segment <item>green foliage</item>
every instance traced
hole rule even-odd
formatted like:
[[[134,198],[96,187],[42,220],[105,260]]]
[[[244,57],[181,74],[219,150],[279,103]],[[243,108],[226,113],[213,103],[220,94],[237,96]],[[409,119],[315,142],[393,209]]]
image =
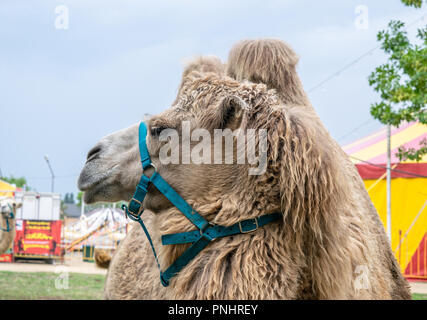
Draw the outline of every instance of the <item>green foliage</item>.
[[[82,204],[82,202],[83,192],[79,191],[81,192],[78,192],[77,197],[77,206],[81,206]]]
[[[0,177],[0,179],[9,183],[12,184],[16,185],[16,187],[21,188],[22,188],[27,191],[31,190],[31,188],[27,186],[27,182],[25,177],[15,177],[12,175],[9,177]]]
[[[427,111],[426,107],[427,99],[427,26],[418,30],[417,36],[419,44],[411,43],[404,28],[404,23],[400,21],[391,21],[388,26],[388,30],[380,31],[377,36],[377,40],[381,42],[381,47],[388,56],[388,61],[384,64],[378,67],[369,75],[369,84],[373,87],[376,92],[380,93],[381,101],[373,104],[371,107],[371,115],[384,124],[390,124],[398,127],[403,121],[419,121],[420,123],[427,124]],[[407,159],[411,159],[420,160],[423,155],[427,153],[427,149],[422,145],[419,150],[401,148],[398,153],[400,160]],[[413,6],[418,8],[422,6],[422,1],[401,0],[407,5]]]
[[[72,193],[66,193],[64,197],[63,203],[64,202],[66,204],[73,204],[75,203],[74,198],[74,194]]]
[[[397,155],[401,161],[410,160],[420,161],[422,159],[423,155],[427,154],[427,139],[423,139],[419,144],[420,148],[419,149],[411,148],[406,148],[403,146],[399,147]]]
[[[374,90],[380,93],[382,101],[371,106],[371,113],[374,118],[385,124],[390,124],[398,127],[402,121],[411,121],[418,120],[423,123],[427,124],[427,111],[425,107],[427,100],[427,27],[418,31],[418,36],[423,42],[422,46],[411,44],[408,39],[406,31],[403,30],[404,23],[399,21],[391,21],[389,25],[390,30],[386,31],[381,31],[378,35],[378,40],[382,42],[382,48],[389,56],[389,62],[380,66],[369,76],[369,84],[374,87]]]
[[[408,6],[412,6],[416,8],[421,8],[422,4],[422,0],[401,0],[404,4]]]

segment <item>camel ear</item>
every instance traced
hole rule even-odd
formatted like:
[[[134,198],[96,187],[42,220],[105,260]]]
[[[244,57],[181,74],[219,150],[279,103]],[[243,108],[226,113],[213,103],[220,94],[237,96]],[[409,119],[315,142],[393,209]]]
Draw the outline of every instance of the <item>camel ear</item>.
[[[215,129],[229,129],[234,130],[238,129],[241,125],[244,113],[248,108],[247,104],[240,98],[236,96],[232,95],[231,96],[225,97],[220,103],[216,117],[214,122],[216,125]]]

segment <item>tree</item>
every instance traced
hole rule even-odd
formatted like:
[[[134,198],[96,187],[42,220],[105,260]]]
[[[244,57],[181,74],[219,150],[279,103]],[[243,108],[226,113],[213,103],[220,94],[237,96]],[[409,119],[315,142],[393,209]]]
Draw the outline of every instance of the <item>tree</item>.
[[[31,190],[31,188],[27,186],[27,182],[25,177],[15,177],[12,175],[9,177],[0,177],[0,179],[14,185],[19,188],[22,188],[27,191]]]
[[[83,192],[79,191],[77,195],[77,206],[79,206],[79,208],[82,204],[82,202]]]
[[[401,0],[405,5],[409,6],[413,6],[417,8],[421,8],[422,4],[422,0]]]
[[[64,200],[62,201],[66,204],[73,204],[75,203],[74,198],[74,194],[72,193],[67,193],[64,196]]]
[[[377,35],[377,39],[381,42],[381,47],[388,56],[388,62],[378,67],[369,75],[369,83],[376,91],[380,93],[381,101],[373,104],[371,107],[371,115],[382,123],[392,125],[397,127],[404,121],[419,121],[420,123],[427,124],[427,111],[426,107],[427,99],[427,25],[418,30],[417,36],[419,43],[411,43],[408,38],[404,22],[392,20],[389,24],[387,30],[380,31]],[[408,159],[419,161],[427,152],[427,141],[423,140],[420,144],[419,149],[407,149],[400,147],[397,155],[401,161]],[[401,0],[405,5],[420,8],[423,4],[422,0]]]

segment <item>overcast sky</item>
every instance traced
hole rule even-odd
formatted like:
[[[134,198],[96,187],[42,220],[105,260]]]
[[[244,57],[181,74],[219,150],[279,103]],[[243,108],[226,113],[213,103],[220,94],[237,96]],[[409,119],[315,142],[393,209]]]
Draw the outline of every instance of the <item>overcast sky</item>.
[[[30,186],[40,191],[50,191],[50,173],[43,157],[48,154],[56,176],[55,192],[78,192],[76,182],[88,150],[103,136],[138,122],[145,113],[155,114],[167,108],[175,97],[184,60],[202,54],[217,55],[225,62],[229,50],[235,42],[245,38],[273,37],[282,39],[289,43],[300,56],[298,72],[316,110],[334,138],[343,145],[379,128],[380,124],[374,120],[368,121],[370,104],[377,100],[377,96],[368,85],[367,76],[386,59],[379,48],[315,90],[310,90],[334,73],[377,45],[376,34],[393,18],[410,23],[426,13],[426,9],[420,10],[405,7],[399,0],[333,0],[266,0],[262,1],[242,0],[175,0],[163,1],[99,0],[39,1],[35,5],[33,0],[1,0],[0,5],[0,167],[3,175],[25,176]],[[355,27],[356,9],[359,5],[367,5],[369,27],[365,29]],[[65,4],[69,15],[68,29],[56,29],[55,22],[61,13],[55,13],[55,7]],[[413,25],[408,31],[415,35],[416,28],[426,23],[426,19]]]

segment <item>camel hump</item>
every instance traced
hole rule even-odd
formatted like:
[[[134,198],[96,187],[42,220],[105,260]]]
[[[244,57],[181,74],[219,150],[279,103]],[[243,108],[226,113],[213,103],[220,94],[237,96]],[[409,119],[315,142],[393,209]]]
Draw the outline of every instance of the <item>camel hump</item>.
[[[210,73],[208,72],[214,73],[220,76],[225,74],[225,66],[218,57],[207,55],[203,56],[199,56],[189,60],[184,61],[185,66],[183,73],[183,77],[186,77],[190,72],[196,71],[202,73]]]
[[[284,102],[300,105],[305,105],[310,104],[296,71],[296,67],[299,57],[289,45],[283,41],[278,39],[257,39],[255,40],[244,40],[235,44],[230,51],[227,64],[227,75],[240,82],[246,80],[255,83],[263,83],[267,85],[268,89],[275,89],[279,94]]]
[[[181,93],[182,88],[188,79],[188,75],[192,73],[199,73],[199,77],[200,76],[207,73],[213,73],[219,76],[225,76],[225,66],[222,62],[218,57],[206,55],[207,56],[200,56],[184,61],[184,68],[180,84],[178,88],[178,92],[174,102],[173,101],[172,106],[176,104]]]
[[[95,249],[94,256],[95,262],[98,267],[106,269],[109,267],[111,260],[111,255],[105,250],[99,249]]]

